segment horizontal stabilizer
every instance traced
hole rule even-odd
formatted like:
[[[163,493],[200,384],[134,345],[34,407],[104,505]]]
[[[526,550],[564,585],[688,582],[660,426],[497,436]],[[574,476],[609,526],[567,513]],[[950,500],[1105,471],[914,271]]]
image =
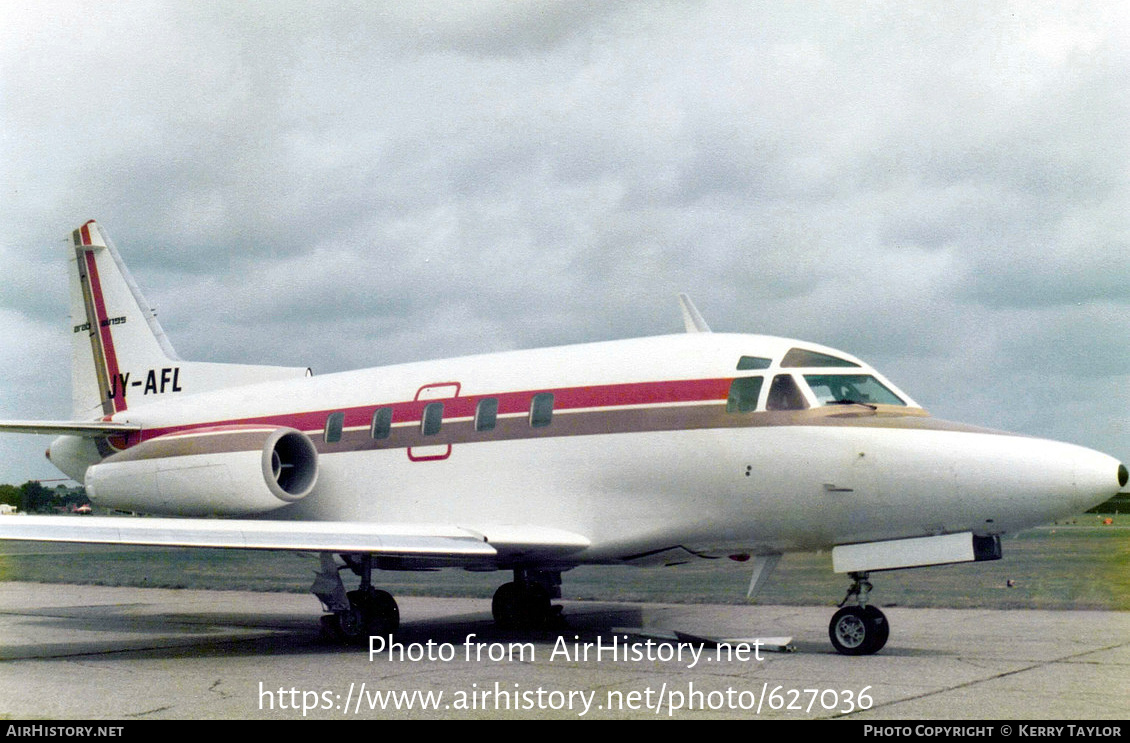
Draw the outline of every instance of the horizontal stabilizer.
[[[68,435],[92,438],[100,438],[106,436],[141,430],[141,426],[136,424],[105,422],[47,421],[25,421],[9,420],[0,422],[0,431],[13,433],[63,435]]]

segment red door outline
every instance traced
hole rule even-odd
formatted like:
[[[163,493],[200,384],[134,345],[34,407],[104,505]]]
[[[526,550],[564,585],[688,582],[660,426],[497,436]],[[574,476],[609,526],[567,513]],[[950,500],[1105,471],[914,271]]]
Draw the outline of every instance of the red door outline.
[[[448,382],[434,383],[423,385],[417,390],[414,400],[443,400],[458,397],[461,387],[460,382]],[[408,447],[407,454],[409,460],[415,462],[444,460],[451,456],[452,444],[439,444],[423,446]]]

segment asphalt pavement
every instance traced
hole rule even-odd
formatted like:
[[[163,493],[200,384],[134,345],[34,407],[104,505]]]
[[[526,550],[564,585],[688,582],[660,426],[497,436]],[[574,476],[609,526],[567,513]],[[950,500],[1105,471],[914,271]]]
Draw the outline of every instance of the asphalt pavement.
[[[840,657],[829,645],[826,626],[835,607],[687,605],[565,601],[562,623],[552,630],[522,633],[495,630],[486,599],[399,598],[403,626],[395,638],[344,648],[321,637],[319,605],[312,596],[276,593],[120,588],[4,582],[0,584],[0,715],[9,719],[104,719],[677,718],[841,718],[861,720],[1045,720],[1124,719],[1130,716],[1130,612],[884,608],[892,626],[887,648],[872,657]],[[791,636],[795,652],[772,652],[756,645],[702,646],[696,641],[658,639],[671,632],[720,639]]]

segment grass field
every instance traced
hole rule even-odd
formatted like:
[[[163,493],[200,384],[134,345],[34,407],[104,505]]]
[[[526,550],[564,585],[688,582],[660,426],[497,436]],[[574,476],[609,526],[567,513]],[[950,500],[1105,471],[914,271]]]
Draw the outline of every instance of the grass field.
[[[871,574],[874,602],[884,606],[1130,610],[1130,516],[1116,517],[1113,526],[1100,525],[1101,516],[1079,516],[1077,525],[1045,527],[1004,539],[1002,561]],[[0,544],[0,580],[153,587],[307,592],[318,564],[315,555],[231,550],[181,549],[9,542]],[[671,568],[580,567],[563,575],[565,598],[696,603],[744,603],[749,576],[747,567],[724,559]],[[757,602],[765,604],[834,604],[841,599],[849,583],[847,576],[832,574],[830,554],[785,555]],[[397,595],[490,597],[498,585],[509,580],[509,573],[469,573],[458,569],[432,572],[378,572],[373,582]]]

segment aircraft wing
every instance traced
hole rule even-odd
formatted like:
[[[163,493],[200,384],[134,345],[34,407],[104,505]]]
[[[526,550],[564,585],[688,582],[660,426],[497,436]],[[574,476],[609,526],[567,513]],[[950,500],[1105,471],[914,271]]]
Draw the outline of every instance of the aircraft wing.
[[[358,553],[447,561],[457,564],[471,562],[489,563],[513,558],[540,559],[563,557],[586,548],[590,540],[580,535],[557,529],[515,525],[469,528],[449,525],[346,522],[278,521],[80,516],[24,516],[0,516],[0,539],[184,547],[196,547]]]
[[[134,424],[95,421],[89,422],[67,421],[28,421],[9,420],[0,422],[0,431],[15,433],[69,435],[96,438],[117,434],[121,434],[140,430],[142,426]]]

